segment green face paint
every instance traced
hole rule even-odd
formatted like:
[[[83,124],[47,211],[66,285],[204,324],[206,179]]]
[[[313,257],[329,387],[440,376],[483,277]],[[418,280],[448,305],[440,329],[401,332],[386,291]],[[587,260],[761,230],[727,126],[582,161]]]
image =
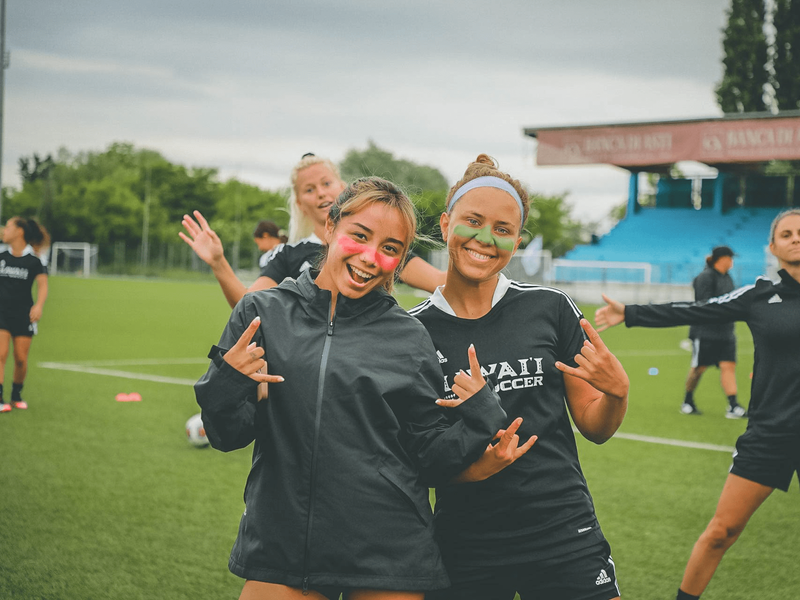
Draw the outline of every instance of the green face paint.
[[[481,229],[468,227],[470,226],[460,224],[455,226],[453,231],[455,235],[466,238],[474,238],[479,242],[488,245],[493,245],[502,250],[510,252],[514,251],[515,241],[512,237],[500,237],[492,234],[490,225],[488,225]]]

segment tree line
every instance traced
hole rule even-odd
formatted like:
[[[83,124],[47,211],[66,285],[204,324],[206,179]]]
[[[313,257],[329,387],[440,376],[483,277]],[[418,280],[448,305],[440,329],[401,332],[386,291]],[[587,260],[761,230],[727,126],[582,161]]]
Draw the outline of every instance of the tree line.
[[[800,109],[800,0],[731,0],[726,27],[723,31],[723,77],[716,89],[717,102],[724,113],[758,112],[763,111],[777,112]]]
[[[259,220],[269,219],[286,229],[289,217],[287,206],[290,189],[266,190],[233,178],[221,182],[217,168],[189,167],[172,163],[157,151],[135,147],[131,144],[115,142],[103,151],[71,152],[65,149],[42,158],[37,154],[19,159],[21,189],[5,188],[3,192],[3,219],[12,216],[36,217],[49,231],[53,240],[98,243],[102,260],[109,259],[121,243],[130,248],[141,247],[145,236],[150,244],[180,242],[177,235],[183,215],[197,209],[205,215],[222,240],[227,252],[236,247],[244,254],[252,254],[252,233]],[[362,176],[377,175],[394,181],[409,193],[420,214],[420,232],[425,239],[441,240],[438,225],[449,187],[447,180],[437,168],[400,158],[370,142],[365,150],[348,150],[340,165],[343,180],[349,181]],[[526,242],[539,234],[543,236],[543,247],[560,256],[588,237],[589,225],[574,219],[566,195],[548,196],[532,193],[533,206],[524,237]]]

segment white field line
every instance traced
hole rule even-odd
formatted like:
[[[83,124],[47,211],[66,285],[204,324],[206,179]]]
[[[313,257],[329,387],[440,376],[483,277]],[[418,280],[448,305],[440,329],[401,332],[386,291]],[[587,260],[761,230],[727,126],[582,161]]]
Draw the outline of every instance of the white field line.
[[[156,359],[148,359],[108,361],[95,361],[89,364],[74,364],[51,362],[42,362],[37,365],[43,368],[100,375],[162,383],[193,386],[197,381],[193,379],[174,378],[148,374],[130,372],[99,367],[93,365],[116,366],[156,365],[179,364],[207,364],[208,359],[187,358],[162,360]],[[726,446],[640,435],[621,432],[617,432],[614,436],[616,438],[642,442],[696,449],[732,453],[735,448]]]
[[[192,386],[196,383],[196,379],[187,379],[161,376],[143,373],[137,373],[119,370],[77,364],[73,364],[50,362],[41,362],[38,366],[44,368],[100,375],[170,384]],[[168,362],[148,363],[151,364],[172,364]],[[139,362],[132,362],[128,365],[143,364]]]
[[[673,446],[696,449],[723,452],[732,454],[735,448],[726,446],[680,440],[648,436],[621,432],[617,432],[613,437],[623,439],[649,443],[659,444]]]

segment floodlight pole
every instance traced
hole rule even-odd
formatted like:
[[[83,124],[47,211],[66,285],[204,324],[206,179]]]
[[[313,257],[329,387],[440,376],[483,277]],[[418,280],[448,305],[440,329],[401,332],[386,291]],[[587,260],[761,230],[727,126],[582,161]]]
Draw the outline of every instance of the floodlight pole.
[[[8,66],[8,64],[5,47],[6,15],[6,0],[0,0],[0,222],[2,222],[2,203],[3,199],[2,188],[2,155],[4,105],[4,80],[5,70]]]

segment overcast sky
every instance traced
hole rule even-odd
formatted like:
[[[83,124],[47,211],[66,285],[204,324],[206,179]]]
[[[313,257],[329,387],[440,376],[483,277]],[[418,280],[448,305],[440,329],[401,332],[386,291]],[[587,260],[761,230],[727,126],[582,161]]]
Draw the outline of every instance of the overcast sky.
[[[560,0],[456,0],[385,2],[377,0],[302,1],[235,0],[7,0],[6,49],[12,56],[6,72],[2,184],[19,186],[17,158],[25,155],[54,153],[62,146],[72,151],[103,150],[113,141],[123,141],[158,150],[174,163],[219,168],[223,179],[234,176],[270,189],[287,186],[291,166],[309,150],[337,161],[351,148],[365,148],[369,139],[400,157],[435,166],[453,183],[479,152],[486,152],[535,192],[568,194],[579,219],[597,219],[626,197],[628,172],[611,167],[535,167],[535,142],[521,133],[526,126],[587,124],[720,116],[712,91],[721,77],[721,32],[730,0]]]

